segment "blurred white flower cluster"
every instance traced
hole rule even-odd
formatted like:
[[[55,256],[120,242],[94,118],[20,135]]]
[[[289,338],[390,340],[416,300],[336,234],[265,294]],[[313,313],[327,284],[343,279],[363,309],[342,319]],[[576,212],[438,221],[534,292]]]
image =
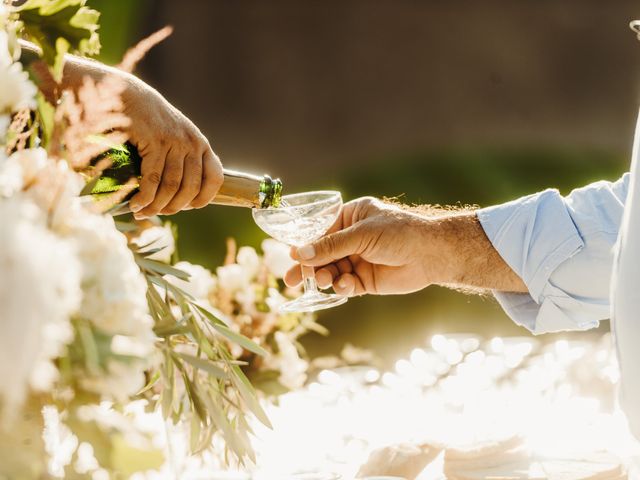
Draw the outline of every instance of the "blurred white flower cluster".
[[[108,337],[128,336],[131,351],[118,354],[141,358],[139,362],[118,362],[117,356],[107,357],[102,370],[84,371],[77,378],[85,388],[112,398],[126,398],[144,385],[145,358],[153,347],[154,337],[146,301],[146,284],[123,234],[117,231],[112,218],[89,211],[78,196],[82,182],[78,175],[68,169],[65,162],[48,158],[44,149],[21,149],[0,162],[0,270],[0,314],[5,330],[0,356],[0,391],[7,409],[19,405],[26,395],[29,386],[38,390],[49,390],[59,374],[50,361],[65,354],[65,346],[74,340],[74,321],[86,322],[94,333]]]
[[[123,234],[117,230],[112,218],[90,211],[78,196],[84,183],[80,175],[72,171],[64,160],[49,157],[44,148],[21,148],[6,144],[10,135],[21,135],[21,130],[9,132],[13,118],[23,110],[35,108],[37,90],[18,60],[17,43],[7,19],[6,7],[0,2],[0,226],[0,315],[3,331],[0,341],[0,406],[5,414],[20,406],[30,392],[49,391],[62,376],[54,361],[67,354],[70,344],[77,342],[76,322],[85,322],[90,332],[108,339],[117,335],[130,337],[131,351],[110,356],[110,346],[92,369],[80,368],[72,363],[70,374],[85,388],[112,398],[123,398],[143,387],[145,360],[155,341],[146,301],[146,284]],[[117,361],[127,355],[127,363]]]
[[[187,282],[171,276],[165,277],[168,281],[194,297],[199,304],[213,312],[233,330],[249,338],[268,352],[267,357],[260,357],[234,343],[227,345],[234,358],[249,362],[245,369],[255,387],[269,393],[279,392],[282,388],[291,390],[302,386],[307,378],[308,363],[302,356],[296,339],[314,325],[312,314],[281,314],[278,310],[281,304],[300,294],[299,289],[290,289],[284,286],[282,278],[286,271],[295,264],[289,255],[289,247],[273,239],[266,239],[261,244],[262,256],[253,248],[246,246],[237,249],[235,243],[231,241],[225,264],[217,268],[215,274],[201,266],[182,261],[173,266],[191,275]],[[164,245],[169,247],[156,254],[169,258],[173,252],[173,244],[166,237],[170,231],[167,227],[153,226],[133,241],[139,244]],[[274,380],[280,388],[272,388]]]

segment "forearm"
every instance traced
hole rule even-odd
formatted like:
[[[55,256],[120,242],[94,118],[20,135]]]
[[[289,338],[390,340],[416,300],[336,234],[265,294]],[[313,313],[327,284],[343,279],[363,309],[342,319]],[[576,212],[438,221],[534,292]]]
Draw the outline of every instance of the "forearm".
[[[475,213],[452,213],[428,220],[428,234],[432,240],[427,244],[432,252],[430,261],[436,265],[441,274],[433,274],[440,284],[456,288],[494,290],[513,292],[527,292],[527,287],[519,276],[509,267],[496,250],[486,235]]]
[[[66,55],[62,79],[59,85],[53,78],[44,62],[37,60],[40,53],[38,47],[31,43],[20,40],[23,58],[33,72],[38,78],[38,86],[48,100],[54,103],[64,89],[76,90],[82,85],[83,79],[87,76],[98,82],[108,75],[114,75],[124,82],[124,87],[122,98],[126,109],[133,101],[143,88],[152,90],[135,76],[119,69],[105,65],[96,61],[72,55]]]

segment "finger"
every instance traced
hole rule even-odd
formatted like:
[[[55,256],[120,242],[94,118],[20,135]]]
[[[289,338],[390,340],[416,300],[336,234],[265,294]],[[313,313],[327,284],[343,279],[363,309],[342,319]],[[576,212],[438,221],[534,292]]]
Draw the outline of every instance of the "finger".
[[[201,208],[210,204],[215,197],[222,184],[224,179],[222,165],[219,159],[209,147],[203,157],[202,181],[199,194],[191,201],[191,206],[195,208]]]
[[[345,258],[340,260],[335,264],[340,274],[348,273],[352,273],[353,271],[353,266],[351,262],[348,258]]]
[[[191,203],[194,198],[199,194],[203,175],[203,159],[201,155],[188,155],[185,160],[182,181],[180,188],[173,198],[162,210],[161,214],[170,215],[176,213],[182,210]]]
[[[340,275],[337,265],[331,264],[316,270],[315,275],[316,281],[319,287],[325,289],[331,287],[335,278]]]
[[[138,212],[152,203],[162,179],[162,173],[164,168],[166,153],[153,153],[142,159],[141,166],[141,175],[139,192],[130,199],[130,210],[134,213]]]
[[[347,273],[340,276],[334,281],[333,286],[334,290],[338,295],[345,296],[354,296],[356,293],[357,284],[358,282],[357,277],[349,273]]]
[[[166,158],[161,183],[156,193],[155,198],[152,203],[138,213],[136,217],[143,216],[149,217],[158,214],[173,198],[179,189],[182,181],[184,157],[180,154],[169,151]]]
[[[364,231],[356,226],[353,226],[348,228],[325,236],[311,244],[292,250],[292,258],[297,261],[312,266],[321,266],[352,255],[361,254],[366,244],[364,236]]]
[[[302,283],[302,277],[301,270],[299,265],[295,265],[295,266],[289,269],[285,274],[286,275],[282,278],[287,286],[292,288],[297,286]]]

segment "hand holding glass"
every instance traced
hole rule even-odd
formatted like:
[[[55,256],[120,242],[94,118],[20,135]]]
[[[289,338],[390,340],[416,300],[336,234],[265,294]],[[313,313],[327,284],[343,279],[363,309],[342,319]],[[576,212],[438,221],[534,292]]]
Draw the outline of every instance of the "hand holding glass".
[[[340,192],[332,191],[318,191],[282,196],[281,208],[253,209],[253,216],[256,223],[262,230],[277,240],[292,246],[300,247],[321,238],[338,218],[342,205],[342,200]],[[283,312],[309,312],[329,308],[345,303],[348,298],[337,295],[321,293],[318,289],[315,279],[314,267],[301,265],[304,282],[304,295],[295,300],[283,304],[279,310]]]

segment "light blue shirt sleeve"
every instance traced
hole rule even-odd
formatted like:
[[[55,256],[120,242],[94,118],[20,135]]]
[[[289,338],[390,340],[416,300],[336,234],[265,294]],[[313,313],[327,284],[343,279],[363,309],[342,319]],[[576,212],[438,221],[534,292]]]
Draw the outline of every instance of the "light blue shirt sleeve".
[[[494,292],[496,298],[508,315],[518,324],[536,334],[567,330],[584,330],[597,326],[600,320],[608,319],[610,314],[610,282],[613,263],[613,250],[619,231],[630,177],[626,173],[616,182],[601,181],[573,191],[565,198],[556,190],[550,189],[507,203],[479,210],[477,214],[484,231],[502,258],[526,284],[529,293]]]

